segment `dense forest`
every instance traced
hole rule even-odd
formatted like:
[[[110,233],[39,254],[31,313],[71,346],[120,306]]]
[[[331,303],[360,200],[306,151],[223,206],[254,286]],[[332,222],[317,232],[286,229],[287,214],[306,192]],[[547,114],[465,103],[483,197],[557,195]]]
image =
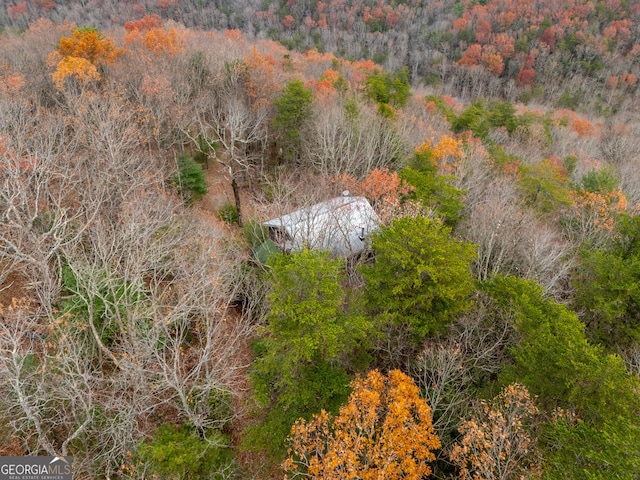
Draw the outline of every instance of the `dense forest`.
[[[274,40],[295,51],[319,50],[350,60],[370,59],[392,72],[407,67],[412,83],[441,87],[468,102],[482,96],[499,96],[510,101],[536,101],[574,109],[588,109],[605,116],[628,108],[626,94],[635,92],[640,68],[640,33],[638,26],[640,3],[636,0],[461,0],[453,2],[426,0],[332,0],[314,2],[306,0],[254,0],[232,1],[143,0],[139,1],[90,0],[57,2],[53,0],[28,0],[8,2],[0,2],[0,25],[23,30],[33,21],[43,17],[58,23],[65,21],[107,28],[121,27],[128,21],[154,14],[187,27],[203,30],[239,29],[249,38]]]
[[[640,4],[634,0],[334,1],[193,2],[189,1],[29,0],[0,3],[0,387],[0,455],[70,455],[77,478],[239,479],[304,478],[343,479],[635,479],[640,477],[640,131],[637,77],[640,73]],[[266,221],[344,193],[366,198],[380,221],[361,254],[346,258],[313,248],[266,252]]]

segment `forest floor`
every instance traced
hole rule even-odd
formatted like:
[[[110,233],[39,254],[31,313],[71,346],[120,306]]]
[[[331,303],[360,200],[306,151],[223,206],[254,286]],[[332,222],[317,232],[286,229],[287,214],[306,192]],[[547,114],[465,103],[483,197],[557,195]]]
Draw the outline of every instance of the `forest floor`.
[[[5,278],[0,289],[0,305],[10,305],[14,299],[29,298],[28,287],[25,282],[25,280],[16,270],[12,270]]]
[[[258,454],[254,451],[248,451],[241,446],[243,435],[246,429],[258,421],[256,414],[259,408],[252,393],[249,375],[249,368],[255,357],[251,347],[253,336],[246,337],[244,342],[239,346],[232,361],[233,365],[237,366],[236,377],[233,381],[234,387],[233,406],[234,416],[231,427],[231,445],[235,452],[235,457],[240,466],[240,470],[252,478],[278,478],[283,473],[278,469],[274,472],[274,465],[263,456]],[[226,205],[235,203],[229,178],[224,166],[215,160],[210,160],[206,170],[206,180],[209,188],[208,192],[196,205],[202,220],[228,231],[232,235],[238,235],[237,227],[226,224],[218,216],[218,210]],[[255,209],[249,192],[245,190],[240,192],[243,210],[246,215],[245,219],[250,218]],[[229,317],[234,320],[235,328],[241,329],[246,319],[242,318],[242,311],[238,308],[229,309]]]

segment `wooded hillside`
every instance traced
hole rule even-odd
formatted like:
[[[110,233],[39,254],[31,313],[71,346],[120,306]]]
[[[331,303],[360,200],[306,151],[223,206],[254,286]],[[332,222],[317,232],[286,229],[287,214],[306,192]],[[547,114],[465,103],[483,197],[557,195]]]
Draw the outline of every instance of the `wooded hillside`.
[[[639,29],[640,5],[637,0],[574,0],[563,2],[548,0],[496,0],[447,2],[428,0],[395,1],[377,0],[346,0],[310,1],[290,0],[193,2],[181,0],[158,0],[126,1],[100,0],[57,2],[50,0],[24,0],[19,2],[0,1],[0,25],[24,30],[31,21],[44,17],[57,22],[67,21],[103,28],[121,27],[125,22],[154,14],[192,28],[207,30],[239,29],[250,38],[271,39],[300,52],[313,49],[353,60],[370,59],[394,72],[406,66],[413,84],[428,84],[470,102],[479,96],[500,96],[510,101],[536,101],[574,109],[587,109],[603,115],[630,108],[628,93],[636,92],[640,66],[640,33]]]
[[[72,455],[77,478],[355,478],[629,478],[640,476],[640,245],[637,89],[637,6],[632,2],[455,2],[283,2],[210,4],[170,1],[104,2],[10,2],[1,12],[0,51],[0,387],[0,455]],[[346,259],[310,249],[267,255],[265,221],[343,194],[366,197],[381,223],[367,239],[365,254]]]

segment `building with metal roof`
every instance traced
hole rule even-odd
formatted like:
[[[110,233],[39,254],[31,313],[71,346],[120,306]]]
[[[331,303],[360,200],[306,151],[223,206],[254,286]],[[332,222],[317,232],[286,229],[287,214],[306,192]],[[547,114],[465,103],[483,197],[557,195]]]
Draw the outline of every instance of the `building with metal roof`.
[[[269,230],[269,237],[283,252],[290,252],[306,248],[330,251],[334,256],[349,257],[361,252],[365,248],[367,236],[379,227],[381,221],[365,197],[352,197],[347,194],[293,212],[278,218],[263,223]]]

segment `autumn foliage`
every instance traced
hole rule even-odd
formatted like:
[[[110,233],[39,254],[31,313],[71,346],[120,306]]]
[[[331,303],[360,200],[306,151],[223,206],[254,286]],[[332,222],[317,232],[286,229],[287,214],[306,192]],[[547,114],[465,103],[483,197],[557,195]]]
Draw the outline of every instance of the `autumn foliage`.
[[[500,76],[504,70],[504,58],[494,45],[486,45],[482,46],[477,43],[472,45],[465,51],[458,64],[468,66],[482,65],[490,72],[496,76]]]
[[[592,192],[583,190],[572,193],[572,217],[579,220],[584,229],[591,229],[609,231],[614,229],[616,217],[627,210],[627,198],[619,188],[609,192]]]
[[[450,2],[327,1],[226,2],[225,15],[213,3],[152,0],[135,4],[103,0],[91,20],[111,31],[29,20],[50,6],[59,20],[68,2],[30,0],[6,5],[13,28],[3,31],[0,57],[0,243],[0,304],[16,289],[28,297],[33,326],[56,326],[46,344],[59,358],[43,355],[41,362],[13,377],[10,341],[40,344],[45,332],[24,325],[0,339],[0,384],[9,393],[0,400],[0,445],[19,439],[23,452],[68,451],[83,478],[105,478],[146,452],[151,464],[174,439],[206,449],[230,435],[238,469],[224,478],[261,478],[282,465],[287,478],[361,479],[484,478],[585,478],[556,468],[559,458],[588,458],[578,465],[626,465],[610,452],[637,457],[635,417],[592,407],[613,426],[566,424],[580,434],[593,426],[601,445],[588,438],[571,451],[571,435],[548,423],[556,403],[571,412],[614,373],[640,372],[638,222],[628,234],[620,228],[640,203],[637,63],[639,4],[629,18],[611,16],[617,0],[494,0]],[[314,251],[277,255],[262,222],[344,191],[367,198],[382,221],[379,229],[361,238],[365,253],[345,262]],[[490,281],[519,277],[534,281],[576,311],[574,331],[629,357],[627,370],[588,363],[549,353],[570,344],[557,336],[525,335],[519,312],[507,310],[488,292]],[[190,197],[183,158],[198,159],[197,174],[212,187],[202,202]],[[420,380],[414,364],[423,348],[465,360],[434,360]],[[551,329],[560,328],[554,308],[533,303],[522,306]],[[479,400],[499,383],[522,382],[542,399],[540,417],[524,387],[512,383],[495,400]],[[547,374],[526,383],[543,366],[553,373],[580,362],[586,366],[584,379],[568,371],[566,384]],[[434,415],[410,379],[394,367],[406,368],[429,396]],[[245,226],[219,225],[216,215],[246,217]],[[247,412],[249,364],[254,397],[262,410]],[[428,380],[442,373],[442,397]],[[523,290],[505,289],[504,298],[520,298]],[[217,208],[234,194],[236,209]],[[586,357],[600,361],[600,350],[587,350]],[[592,3],[603,13],[582,11]],[[552,426],[562,441],[548,437]],[[16,402],[25,392],[32,403]]]
[[[163,27],[161,18],[157,15],[148,15],[137,21],[130,21],[125,24],[125,28],[127,32],[125,36],[125,43],[128,45],[134,45],[138,44],[143,46],[155,55],[166,54],[173,55],[177,53],[182,49],[184,41],[184,35],[175,28],[167,28]]]
[[[535,459],[535,441],[529,430],[533,418],[539,413],[526,387],[518,384],[512,384],[505,387],[501,393],[491,402],[483,402],[477,415],[463,422],[459,428],[462,440],[452,448],[451,459],[460,469],[460,478],[466,480],[476,480],[528,478],[534,477],[541,470]]]
[[[518,74],[516,78],[516,82],[520,85],[525,86],[530,86],[534,84],[535,78],[535,70],[531,68],[523,68]]]
[[[4,94],[13,95],[17,94],[23,87],[25,83],[25,79],[22,75],[16,74],[18,75],[0,76],[0,93]]]
[[[278,77],[278,69],[279,63],[273,55],[269,54],[263,54],[254,47],[242,60],[246,66],[248,75],[245,86],[246,93],[252,100],[254,107],[267,104],[270,101],[281,91],[282,87]]]
[[[126,31],[129,32],[136,30],[141,31],[149,31],[155,28],[159,28],[162,24],[162,20],[160,16],[156,14],[151,15],[147,15],[140,19],[135,21],[130,21],[126,22],[124,26]]]
[[[414,189],[402,180],[397,172],[393,172],[386,168],[382,169],[374,168],[367,176],[360,180],[346,174],[342,174],[335,176],[332,180],[340,190],[347,190],[353,195],[366,197],[379,215],[383,223],[392,219],[398,211],[401,205],[402,198],[410,193]]]
[[[113,40],[103,37],[97,30],[90,28],[79,28],[73,31],[72,37],[64,37],[60,39],[58,53],[64,57],[74,57],[83,58],[95,65],[112,62],[120,55],[121,51],[115,47]]]
[[[99,80],[101,76],[98,69],[103,65],[113,62],[116,58],[122,54],[122,50],[116,47],[113,40],[104,37],[94,28],[76,28],[71,37],[62,37],[59,42],[59,48],[49,56],[49,62],[56,65],[56,69],[52,76],[54,82],[59,89],[63,88],[65,80],[70,77],[75,77],[86,83],[92,80]]]
[[[428,140],[416,148],[416,154],[425,156],[430,159],[442,174],[455,174],[459,166],[464,154],[462,147],[462,142],[444,134],[435,143],[433,139]]]
[[[93,80],[99,80],[101,77],[96,66],[84,58],[74,57],[63,57],[57,64],[56,70],[52,76],[54,82],[59,89],[63,89],[64,80],[69,77],[73,76],[83,82],[81,83],[87,83]]]
[[[347,404],[341,407],[338,415],[334,418],[324,410],[308,422],[302,419],[298,420],[291,430],[289,457],[283,465],[287,479],[300,477],[345,480],[401,479],[418,480],[427,477],[432,471],[428,463],[435,459],[433,451],[441,446],[432,426],[431,411],[425,400],[420,397],[419,390],[410,378],[398,370],[393,370],[386,376],[375,370],[351,383],[353,391]]]

